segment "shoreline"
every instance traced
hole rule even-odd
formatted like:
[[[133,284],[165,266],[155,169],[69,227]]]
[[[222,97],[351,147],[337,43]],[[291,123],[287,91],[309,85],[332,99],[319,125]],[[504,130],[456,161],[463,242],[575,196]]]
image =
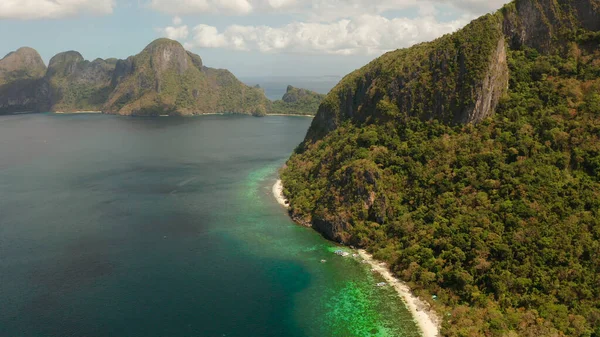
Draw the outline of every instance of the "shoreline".
[[[267,113],[266,116],[289,116],[302,117],[315,118],[315,116],[314,115],[310,115],[294,114],[285,114],[271,113]]]
[[[60,111],[56,111],[52,113],[59,114],[101,114],[104,112],[100,111],[76,111],[68,112]]]
[[[433,311],[428,303],[417,297],[412,293],[408,285],[398,279],[394,275],[385,263],[375,260],[372,255],[363,249],[359,249],[358,253],[361,258],[368,263],[372,271],[380,274],[391,287],[393,287],[405,304],[421,332],[423,337],[435,337],[439,336],[441,321],[438,315]],[[278,179],[272,189],[273,194],[278,203],[285,208],[289,208],[289,202],[283,194],[283,187],[282,180]]]
[[[421,331],[423,337],[435,337],[439,336],[441,321],[438,315],[431,309],[429,304],[414,295],[408,285],[396,278],[385,263],[375,260],[372,255],[363,249],[359,249],[358,253],[363,260],[367,262],[373,271],[380,274],[390,286],[394,288],[407,307],[417,325]]]
[[[283,187],[282,180],[280,179],[279,178],[273,186],[272,191],[275,198],[280,205],[286,208],[289,208],[289,203],[287,199],[285,197],[283,193]]]

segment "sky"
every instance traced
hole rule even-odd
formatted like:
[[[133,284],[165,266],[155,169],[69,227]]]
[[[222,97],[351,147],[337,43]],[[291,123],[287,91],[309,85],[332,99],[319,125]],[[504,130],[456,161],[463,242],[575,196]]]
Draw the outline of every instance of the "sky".
[[[166,37],[179,41],[189,50],[200,55],[207,66],[228,69],[240,77],[343,76],[386,52],[430,40],[459,29],[478,16],[499,9],[508,0],[0,0],[0,57],[23,46],[36,48],[47,64],[53,55],[66,50],[77,50],[87,59],[116,57],[125,58],[138,53],[155,38]]]

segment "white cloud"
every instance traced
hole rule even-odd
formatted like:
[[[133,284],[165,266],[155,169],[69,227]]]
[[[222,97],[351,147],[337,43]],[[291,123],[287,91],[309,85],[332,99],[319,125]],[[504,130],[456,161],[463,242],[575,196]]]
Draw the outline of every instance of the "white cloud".
[[[470,14],[478,15],[498,9],[510,0],[150,0],[150,7],[161,12],[178,15],[200,13],[217,13],[225,15],[245,15],[253,13],[285,12],[305,15],[313,21],[331,21],[342,18],[353,17],[366,14],[377,15],[390,11],[403,10],[409,8],[431,8],[431,6],[450,6]]]
[[[450,22],[439,22],[432,16],[423,17],[415,19],[400,18],[392,19],[374,15],[362,15],[355,18],[339,20],[331,23],[312,23],[296,22],[277,28],[266,26],[247,26],[233,25],[220,32],[214,27],[206,25],[198,25],[193,29],[192,40],[186,44],[187,48],[199,47],[204,48],[224,48],[236,50],[257,51],[268,53],[306,53],[350,55],[355,54],[380,54],[387,51],[409,46],[419,42],[433,39],[442,35],[456,30],[466,24],[467,20],[463,19]]]
[[[243,15],[248,14],[253,11],[252,0],[151,0],[150,7],[158,11],[166,13],[178,15],[185,14],[210,13],[217,13],[231,15]]]
[[[275,9],[280,9],[293,8],[297,7],[300,1],[296,0],[267,0],[268,7]]]
[[[184,40],[188,38],[189,34],[189,30],[187,25],[183,25],[185,26],[171,27],[167,27],[162,30],[164,37],[166,37],[173,40]]]
[[[222,15],[242,15],[275,13],[288,13],[298,20],[278,27],[266,25],[230,25],[222,29],[204,24],[197,25],[189,32],[187,26],[179,27],[168,27],[164,29],[165,36],[181,40],[189,36],[189,40],[185,42],[186,48],[219,48],[267,53],[288,53],[350,55],[359,54],[378,55],[387,51],[410,46],[420,42],[432,40],[440,36],[457,30],[479,15],[496,10],[510,0],[152,0],[151,6],[159,10],[163,8],[172,14],[213,12]],[[398,16],[402,13],[412,13],[412,17],[389,18],[393,15]]]
[[[183,21],[179,16],[175,16],[172,21],[173,25],[177,26],[181,25]]]
[[[115,0],[0,0],[0,19],[29,19],[60,18],[72,16],[82,13],[101,15],[106,14],[112,14],[115,4]]]

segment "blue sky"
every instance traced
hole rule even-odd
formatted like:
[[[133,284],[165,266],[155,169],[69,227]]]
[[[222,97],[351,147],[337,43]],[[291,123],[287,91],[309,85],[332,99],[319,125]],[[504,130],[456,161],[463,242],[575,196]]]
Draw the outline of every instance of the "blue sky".
[[[178,40],[188,49],[200,55],[207,66],[229,69],[238,76],[298,76],[343,75],[363,65],[385,52],[435,38],[460,28],[477,16],[501,7],[506,0],[481,1],[477,0],[295,0],[1,0],[0,5],[0,54],[4,55],[23,46],[29,46],[38,50],[46,62],[56,53],[68,50],[77,50],[87,59],[116,57],[123,58],[138,53],[151,41],[160,37],[168,37]]]

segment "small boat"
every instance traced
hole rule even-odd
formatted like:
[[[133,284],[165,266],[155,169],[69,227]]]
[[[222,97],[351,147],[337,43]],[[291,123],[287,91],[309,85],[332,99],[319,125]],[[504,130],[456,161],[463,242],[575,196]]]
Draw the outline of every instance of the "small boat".
[[[377,283],[376,286],[379,287],[383,287],[387,285],[385,282],[379,282],[381,283]]]
[[[324,263],[328,262],[327,261],[323,259],[319,262]]]

